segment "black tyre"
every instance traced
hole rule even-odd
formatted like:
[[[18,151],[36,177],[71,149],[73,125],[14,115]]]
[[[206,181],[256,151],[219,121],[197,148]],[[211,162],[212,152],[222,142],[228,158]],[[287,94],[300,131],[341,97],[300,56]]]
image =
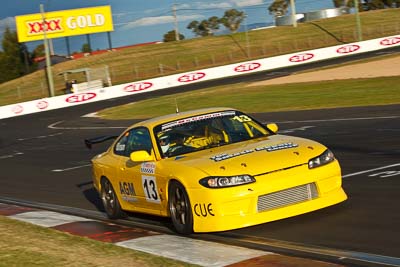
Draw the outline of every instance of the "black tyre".
[[[102,182],[101,193],[101,197],[107,216],[111,219],[116,219],[125,217],[125,213],[122,210],[116,194],[109,180],[103,177]]]
[[[168,200],[168,204],[173,225],[177,233],[187,235],[193,233],[193,216],[190,203],[189,198],[185,189],[180,183],[176,181],[172,181],[169,187],[168,192],[169,199]]]

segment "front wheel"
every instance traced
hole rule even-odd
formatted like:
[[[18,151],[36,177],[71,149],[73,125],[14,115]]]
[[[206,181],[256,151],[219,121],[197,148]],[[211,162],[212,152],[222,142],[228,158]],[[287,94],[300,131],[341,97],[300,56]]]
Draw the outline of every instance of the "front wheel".
[[[102,181],[101,193],[101,197],[107,216],[111,219],[116,219],[124,217],[125,214],[122,210],[116,194],[110,182],[106,177]]]
[[[193,216],[190,203],[189,198],[185,189],[182,184],[176,181],[172,181],[169,187],[168,192],[169,199],[168,200],[168,204],[171,216],[172,221],[175,229],[178,233],[186,235],[193,233]]]

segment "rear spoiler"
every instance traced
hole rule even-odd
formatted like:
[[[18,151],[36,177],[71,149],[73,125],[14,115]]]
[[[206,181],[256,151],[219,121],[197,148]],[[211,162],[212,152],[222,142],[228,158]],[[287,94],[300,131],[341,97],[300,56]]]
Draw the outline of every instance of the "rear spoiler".
[[[90,149],[91,149],[93,144],[96,144],[104,142],[108,140],[110,140],[114,139],[118,137],[118,135],[106,135],[108,136],[103,136],[87,139],[84,140],[84,142],[87,148]]]

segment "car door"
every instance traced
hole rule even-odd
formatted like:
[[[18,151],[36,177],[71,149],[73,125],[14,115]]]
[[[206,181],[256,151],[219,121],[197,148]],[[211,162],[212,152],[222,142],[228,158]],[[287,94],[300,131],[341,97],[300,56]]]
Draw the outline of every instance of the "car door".
[[[135,151],[146,150],[149,154],[154,153],[149,130],[144,127],[139,127],[128,130],[116,145],[116,149],[120,148],[119,158],[120,157],[118,172],[119,184],[118,189],[123,203],[120,203],[129,210],[158,214],[160,209],[160,197],[158,191],[157,180],[155,175],[156,163],[154,162],[134,162],[130,160],[130,154]]]

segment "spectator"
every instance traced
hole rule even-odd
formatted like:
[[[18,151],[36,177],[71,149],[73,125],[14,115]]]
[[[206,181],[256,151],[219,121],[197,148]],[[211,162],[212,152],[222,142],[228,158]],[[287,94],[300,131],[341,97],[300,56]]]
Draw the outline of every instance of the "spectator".
[[[72,93],[72,81],[68,81],[67,79],[65,86],[65,93],[68,94]]]

